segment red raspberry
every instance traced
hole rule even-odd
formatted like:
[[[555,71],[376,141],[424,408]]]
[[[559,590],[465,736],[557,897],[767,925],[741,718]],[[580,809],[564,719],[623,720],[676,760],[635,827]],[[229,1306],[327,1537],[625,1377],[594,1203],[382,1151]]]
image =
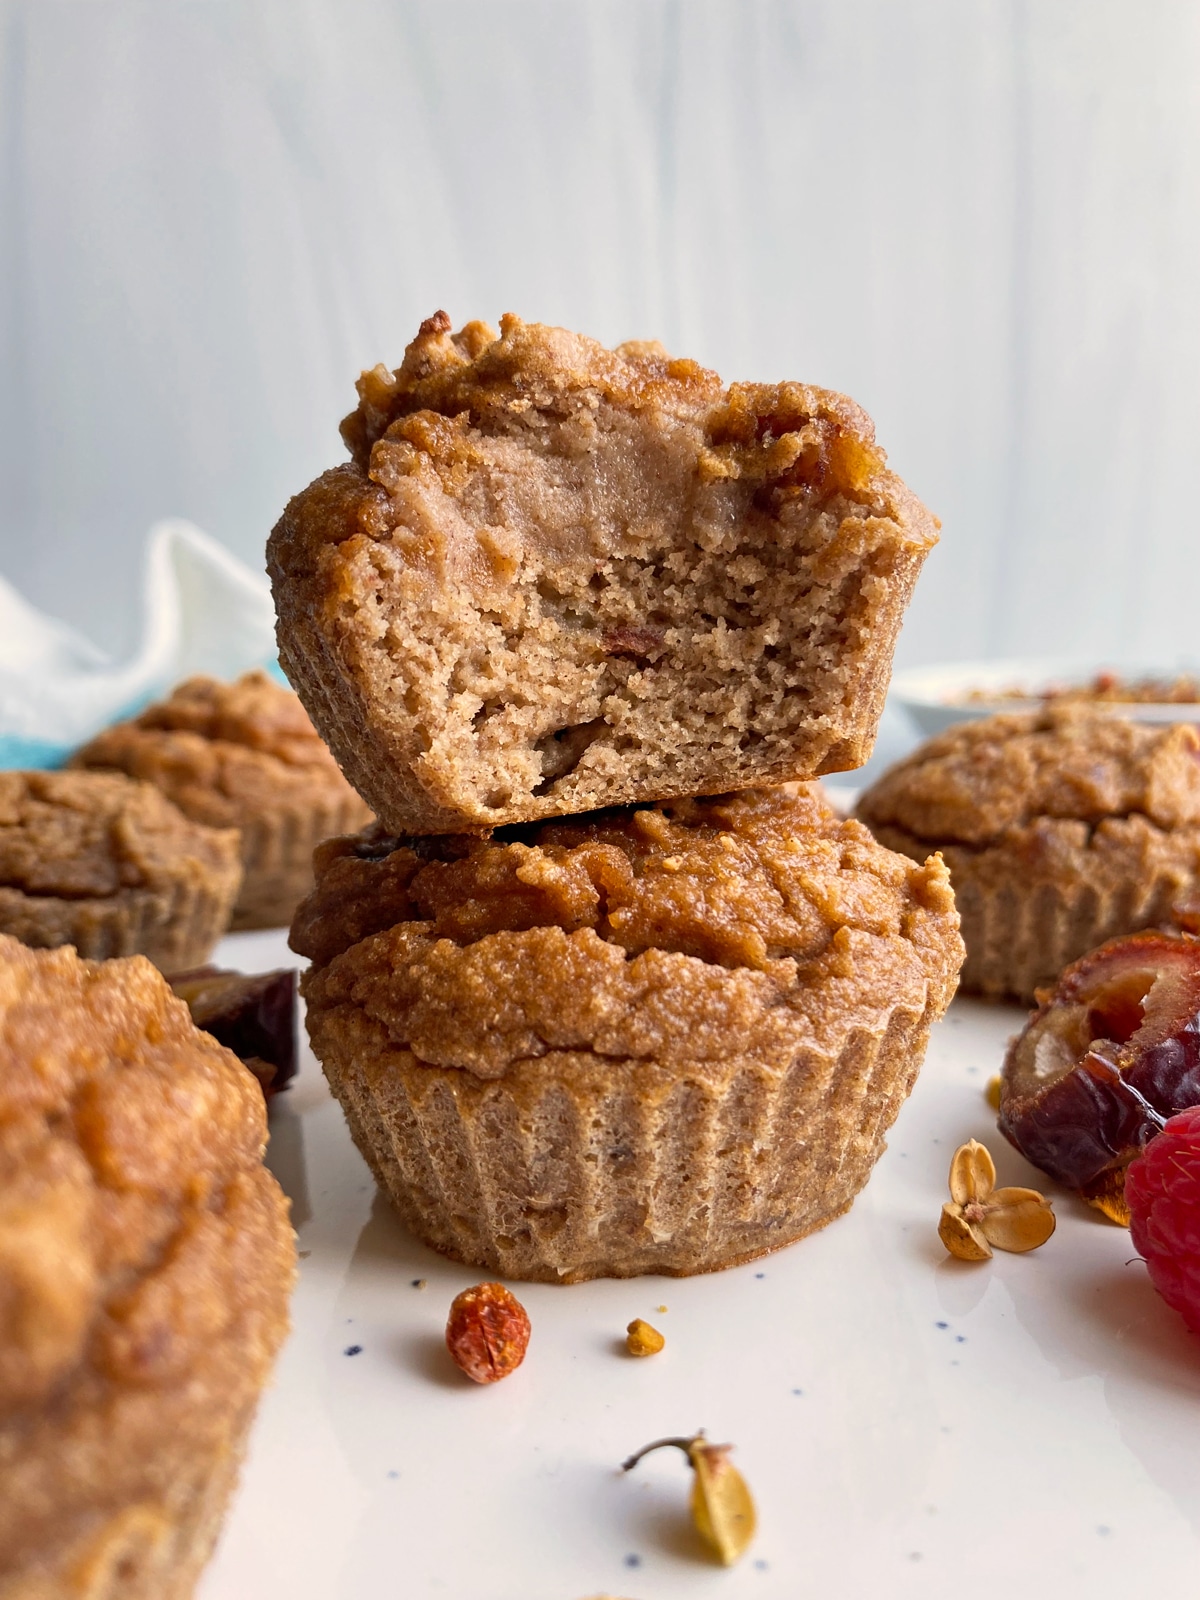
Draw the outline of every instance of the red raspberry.
[[[1169,1305],[1181,1313],[1189,1328],[1200,1334],[1200,1106],[1170,1117],[1161,1133],[1149,1141],[1143,1154],[1131,1163],[1126,1175],[1125,1194],[1130,1210],[1132,1242],[1147,1263],[1152,1282]]]

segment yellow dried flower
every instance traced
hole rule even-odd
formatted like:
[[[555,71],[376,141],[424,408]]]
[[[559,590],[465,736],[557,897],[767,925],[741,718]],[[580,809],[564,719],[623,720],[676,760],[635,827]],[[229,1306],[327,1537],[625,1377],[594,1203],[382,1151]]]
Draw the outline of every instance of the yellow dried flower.
[[[670,1438],[656,1441],[640,1450],[623,1463],[623,1470],[628,1471],[650,1452],[668,1446],[681,1449],[687,1456],[694,1473],[690,1502],[692,1521],[702,1541],[723,1565],[732,1565],[745,1553],[756,1531],[756,1514],[752,1498],[744,1479],[728,1459],[732,1446],[709,1444],[702,1430],[690,1438]]]
[[[629,1354],[638,1357],[653,1355],[661,1351],[665,1344],[664,1336],[651,1325],[641,1319],[635,1319],[628,1325],[626,1345]]]
[[[1129,1228],[1131,1219],[1130,1209],[1125,1196],[1125,1183],[1126,1167],[1121,1167],[1104,1173],[1080,1192],[1088,1204],[1099,1211],[1110,1221],[1120,1226]]]
[[[993,1246],[1009,1252],[1026,1252],[1043,1244],[1053,1233],[1056,1223],[1050,1203],[1038,1191],[1016,1187],[995,1188],[996,1168],[987,1148],[973,1139],[957,1149],[951,1164],[949,1178],[951,1201],[943,1206],[938,1234],[947,1250],[959,1259],[977,1261],[991,1258]]]

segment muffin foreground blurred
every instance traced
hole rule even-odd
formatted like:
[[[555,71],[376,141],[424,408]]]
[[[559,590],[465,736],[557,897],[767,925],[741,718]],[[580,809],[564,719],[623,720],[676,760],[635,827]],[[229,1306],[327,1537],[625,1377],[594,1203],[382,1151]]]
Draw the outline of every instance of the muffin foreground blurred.
[[[141,953],[167,972],[201,965],[225,930],[241,880],[238,833],[190,821],[154,787],[112,772],[0,772],[0,930],[35,948],[73,945],[81,956],[95,960]]]
[[[311,850],[323,839],[367,824],[371,811],[351,789],[293,693],[256,669],[229,685],[207,677],[194,677],[179,685],[166,701],[150,707],[135,718],[104,730],[72,757],[73,767],[115,769],[155,784],[189,819],[212,826],[240,828],[244,878],[232,917],[233,929],[285,926],[312,885]]]
[[[937,859],[919,867],[879,847],[859,824],[841,822],[815,793],[763,792],[623,810],[498,831],[489,841],[456,836],[398,841],[375,831],[327,844],[317,855],[317,886],[293,925],[292,946],[315,963],[303,980],[311,1038],[360,1148],[408,1226],[427,1243],[455,1258],[513,1278],[567,1281],[650,1272],[685,1274],[721,1268],[790,1243],[842,1213],[865,1182],[921,1063],[929,1028],[951,999],[963,950],[946,871]]]
[[[1174,903],[1200,886],[1200,739],[1192,725],[1157,726],[1136,723],[1073,705],[1054,706],[959,724],[928,741],[882,776],[860,799],[856,812],[882,844],[918,860],[939,849],[949,867],[967,950],[962,979],[964,989],[1033,1003],[1038,988],[1052,984],[1068,964],[1111,937],[1169,921]]]
[[[296,1254],[285,1199],[261,1160],[267,1128],[261,1093],[237,1059],[194,1026],[159,974],[143,959],[81,962],[72,950],[34,951],[0,936],[0,1520],[0,1596],[12,1600],[186,1600],[214,1544],[261,1390],[285,1331]]]
[[[886,464],[868,416],[847,397],[797,383],[723,386],[717,375],[650,342],[609,349],[569,331],[503,317],[500,332],[474,321],[454,336],[444,311],[423,323],[395,373],[379,365],[359,380],[360,405],[342,426],[353,460],[326,473],[289,503],[268,542],[281,663],[350,780],[389,829],[413,833],[472,830],[624,804],[807,778],[860,765],[870,754],[903,613],[938,523]]]

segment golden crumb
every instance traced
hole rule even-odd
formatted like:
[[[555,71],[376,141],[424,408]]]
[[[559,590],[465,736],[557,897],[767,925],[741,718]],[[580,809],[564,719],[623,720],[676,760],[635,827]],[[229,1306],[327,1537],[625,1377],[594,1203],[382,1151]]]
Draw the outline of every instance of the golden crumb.
[[[639,1318],[630,1322],[627,1328],[626,1347],[629,1354],[636,1357],[644,1357],[658,1353],[665,1347],[665,1340],[662,1334],[650,1324]]]

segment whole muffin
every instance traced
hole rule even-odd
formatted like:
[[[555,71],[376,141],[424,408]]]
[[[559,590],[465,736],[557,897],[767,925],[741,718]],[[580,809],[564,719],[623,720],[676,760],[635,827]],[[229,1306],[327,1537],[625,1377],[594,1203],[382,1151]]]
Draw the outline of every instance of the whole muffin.
[[[609,349],[565,330],[502,318],[500,334],[476,321],[454,336],[442,311],[425,322],[395,373],[378,366],[359,380],[360,406],[342,425],[353,460],[321,477],[288,505],[268,544],[282,665],[351,781],[389,828],[413,833],[471,830],[617,804],[800,779],[859,766],[870,752],[887,685],[896,634],[920,566],[936,539],[936,520],[886,466],[869,418],[846,397],[796,383],[724,386],[715,374],[644,342]]]
[[[930,1026],[952,996],[963,951],[946,870],[936,858],[919,867],[877,845],[857,822],[842,822],[818,796],[763,791],[505,829],[484,840],[459,835],[396,841],[374,830],[318,851],[316,889],[293,925],[292,946],[314,962],[302,981],[312,1042],[359,1146],[410,1229],[438,1251],[504,1276],[548,1281],[715,1270],[792,1242],[843,1212],[866,1180],[920,1066]]]
[[[967,950],[962,987],[996,998],[1010,996],[1029,1003],[1076,958],[1109,938],[1165,922],[1176,899],[1200,884],[1200,741],[1192,725],[1147,725],[1070,704],[958,724],[927,742],[889,771],[861,797],[857,813],[882,843],[917,860],[938,849],[950,870]]]
[[[261,1092],[237,1058],[193,1026],[186,1008],[145,959],[81,962],[72,950],[35,951],[0,935],[0,1512],[0,1595],[16,1600],[186,1600],[214,1544],[258,1400],[285,1330],[296,1257],[285,1198],[261,1162],[267,1127]]]
[[[115,769],[155,784],[187,817],[210,826],[240,828],[244,876],[231,923],[235,929],[286,926],[312,884],[311,852],[321,840],[365,825],[372,815],[347,782],[294,694],[257,669],[230,684],[199,675],[180,684],[165,702],[151,706],[134,719],[106,729],[74,756],[72,766]]]
[[[111,772],[0,772],[0,930],[36,948],[72,944],[83,957],[98,959],[141,953],[167,972],[201,965],[225,929],[241,882],[238,835],[234,830],[212,828],[189,820],[154,787]]]

